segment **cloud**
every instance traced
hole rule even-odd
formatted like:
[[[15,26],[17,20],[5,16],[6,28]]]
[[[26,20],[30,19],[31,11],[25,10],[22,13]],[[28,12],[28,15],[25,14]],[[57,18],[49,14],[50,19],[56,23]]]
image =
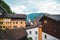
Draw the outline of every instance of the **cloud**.
[[[24,12],[24,11],[27,7],[23,5],[14,5],[16,6],[12,6],[11,9],[12,11],[18,14],[28,14]]]
[[[44,1],[37,2],[35,1],[31,1],[29,2],[33,4],[32,5],[36,6],[35,7],[39,12],[52,14],[60,14],[60,4],[57,4],[55,0],[51,1],[53,0],[46,0]]]
[[[12,11],[16,12],[17,13],[21,14],[22,12],[23,14],[30,14],[30,13],[35,13],[35,12],[37,13],[37,12],[39,13],[39,12],[43,12],[43,13],[49,13],[49,14],[59,14],[60,13],[60,4],[56,2],[58,2],[58,0],[18,0],[18,1],[17,0],[14,0],[14,4],[12,4],[13,3],[13,0],[12,3],[9,3],[9,4],[11,4],[10,7],[11,7]],[[13,5],[16,4],[16,5]],[[8,3],[8,2],[7,3]]]
[[[49,11],[51,11],[55,14],[60,14],[60,4],[55,4],[57,5],[53,6],[52,10]]]

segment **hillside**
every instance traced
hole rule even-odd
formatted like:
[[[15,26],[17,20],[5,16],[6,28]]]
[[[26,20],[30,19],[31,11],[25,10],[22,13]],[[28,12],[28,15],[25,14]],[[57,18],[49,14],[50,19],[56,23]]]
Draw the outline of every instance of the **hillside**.
[[[0,0],[0,5],[2,5],[8,12],[12,14],[12,12],[9,6],[10,5],[8,5],[2,0]]]
[[[32,21],[38,16],[40,16],[44,14],[42,13],[32,13],[28,15],[27,16],[27,21]]]

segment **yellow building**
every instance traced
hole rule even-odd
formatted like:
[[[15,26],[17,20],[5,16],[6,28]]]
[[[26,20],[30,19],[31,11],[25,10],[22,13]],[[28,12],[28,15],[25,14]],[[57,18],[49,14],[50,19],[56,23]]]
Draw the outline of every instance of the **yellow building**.
[[[16,29],[14,28],[20,28],[21,27],[25,28],[26,24],[26,15],[24,14],[4,14],[2,17],[0,14],[0,29],[5,29],[3,30],[8,29],[14,29],[12,28]]]

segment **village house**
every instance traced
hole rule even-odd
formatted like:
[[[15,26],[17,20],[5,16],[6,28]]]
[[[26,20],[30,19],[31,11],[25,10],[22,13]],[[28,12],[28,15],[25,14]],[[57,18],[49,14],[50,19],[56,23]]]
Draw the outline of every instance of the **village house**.
[[[12,29],[15,28],[13,29],[17,28],[21,28],[21,27],[25,28],[26,26],[26,17],[28,17],[24,14],[9,14],[4,8],[0,6],[0,15],[1,13],[0,18],[0,29],[5,29],[3,30],[8,29]]]
[[[38,27],[33,25],[31,26],[26,27],[26,31],[28,35],[27,34],[27,38],[32,38],[32,40],[38,40]]]
[[[30,25],[32,24],[28,22],[26,25],[26,31],[28,35],[27,34],[27,38],[32,38],[32,40],[40,40],[38,39],[42,40],[42,34],[42,29],[41,25]],[[40,36],[38,35],[40,34]],[[39,37],[40,37],[41,37],[40,39]]]
[[[47,14],[49,15],[45,14],[47,15],[40,16],[35,19],[34,24],[37,25],[41,25],[40,28],[42,25],[42,30],[41,28],[42,32],[42,39],[41,40],[60,40],[60,31],[59,33],[60,28],[60,24],[59,19],[60,21],[60,15],[51,15]],[[39,35],[39,40],[40,40],[41,37],[41,33],[37,34]]]

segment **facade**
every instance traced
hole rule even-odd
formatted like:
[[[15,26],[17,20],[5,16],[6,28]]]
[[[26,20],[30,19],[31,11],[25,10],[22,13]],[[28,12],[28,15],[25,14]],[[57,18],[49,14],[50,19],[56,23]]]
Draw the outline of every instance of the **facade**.
[[[27,35],[28,33],[27,38],[32,38],[32,40],[38,40],[38,27],[34,27],[31,26],[29,27],[26,28]]]
[[[60,35],[60,32],[58,30],[60,30],[60,23],[58,22],[58,20],[56,20],[47,16],[45,16],[41,19],[42,21],[41,23],[42,23],[43,28],[42,29],[43,32],[45,32],[47,35],[46,37],[49,37],[48,34],[51,35],[50,38],[52,38],[52,40],[56,39],[55,40],[60,40],[60,36],[59,35]],[[47,39],[49,39],[47,38]],[[44,33],[43,33],[44,34]]]
[[[24,14],[9,14],[7,15],[7,14],[1,17],[0,18],[0,28],[3,29],[10,28],[8,29],[17,28],[24,27],[25,29],[26,23],[26,15]]]
[[[10,29],[11,24],[7,22],[11,22],[11,19],[1,18],[0,19],[0,29],[4,29],[9,27]]]
[[[42,17],[39,17],[37,18],[38,20],[36,20],[36,22],[38,25],[42,25],[42,40],[60,40],[60,36],[59,35],[60,35],[59,29],[60,30],[60,22],[58,22],[59,21],[59,18],[58,17],[60,17],[60,16],[57,15],[54,16],[54,15],[43,15]],[[40,35],[39,38],[41,38]],[[40,32],[39,35],[41,34]],[[40,39],[39,40],[40,40]]]
[[[33,25],[32,26],[26,27],[26,31],[28,35],[27,34],[27,38],[32,38],[32,40],[42,40],[42,26],[40,25],[41,26]]]

